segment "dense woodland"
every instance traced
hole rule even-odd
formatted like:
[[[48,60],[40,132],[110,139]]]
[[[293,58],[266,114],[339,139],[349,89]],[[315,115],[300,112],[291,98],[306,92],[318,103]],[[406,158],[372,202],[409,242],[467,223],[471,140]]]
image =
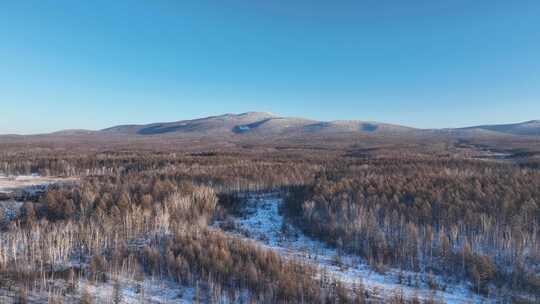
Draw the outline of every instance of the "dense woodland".
[[[373,266],[381,268],[392,266],[404,269],[449,275],[458,279],[469,279],[477,292],[489,295],[504,295],[516,290],[540,295],[540,171],[528,165],[518,166],[506,163],[443,159],[380,159],[366,162],[340,162],[320,172],[311,184],[294,187],[290,190],[286,206],[288,213],[306,232],[343,250],[364,256]]]
[[[8,174],[30,174],[78,177],[76,184],[52,186],[38,202],[25,202],[16,221],[0,220],[2,227],[0,246],[0,288],[15,292],[21,304],[34,289],[49,292],[51,303],[63,303],[66,294],[75,294],[81,303],[92,303],[92,296],[75,292],[78,279],[114,282],[119,275],[141,280],[148,276],[173,280],[186,286],[197,286],[199,301],[218,302],[223,300],[265,303],[361,303],[378,301],[360,286],[349,290],[336,281],[322,280],[315,269],[301,262],[282,258],[276,253],[208,226],[217,217],[224,217],[242,202],[235,194],[248,191],[281,190],[286,197],[284,211],[291,221],[309,234],[343,250],[362,256],[382,273],[387,266],[430,273],[443,274],[453,279],[470,281],[475,292],[512,301],[510,290],[536,295],[540,289],[540,171],[534,163],[517,164],[409,155],[401,157],[346,157],[320,153],[194,154],[146,152],[110,152],[95,153],[9,152],[0,155],[0,172]],[[398,296],[386,298],[385,302],[415,303],[419,300]],[[60,286],[55,281],[60,278],[66,282]]]
[[[114,153],[88,157],[49,157],[29,158],[25,156],[10,157],[2,162],[2,171],[11,174],[39,173],[47,175],[80,176],[81,180],[76,184],[52,186],[38,202],[28,202],[24,204],[17,220],[10,223],[4,221],[0,245],[0,283],[8,290],[19,291],[18,300],[22,304],[30,291],[39,290],[50,293],[50,302],[62,302],[66,293],[73,292],[79,276],[92,281],[113,281],[120,275],[139,279],[148,276],[172,280],[186,286],[197,286],[201,294],[197,301],[217,302],[221,300],[272,303],[363,302],[366,295],[359,288],[355,294],[345,291],[338,282],[326,282],[316,279],[316,270],[302,263],[283,259],[276,253],[207,227],[215,214],[226,212],[219,206],[218,194],[278,187],[306,179],[301,168],[314,166],[309,164],[300,165],[292,170],[285,170],[287,163],[270,163],[233,157],[157,155],[150,154]],[[92,296],[83,294],[80,298],[81,303],[92,303]],[[59,287],[55,279],[60,278],[66,281],[65,286]],[[276,169],[284,173],[280,176],[275,175]]]

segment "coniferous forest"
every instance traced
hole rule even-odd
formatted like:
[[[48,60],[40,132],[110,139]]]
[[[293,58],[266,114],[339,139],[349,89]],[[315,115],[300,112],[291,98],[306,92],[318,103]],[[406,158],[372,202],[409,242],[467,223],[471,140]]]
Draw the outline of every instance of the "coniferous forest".
[[[24,202],[13,217],[1,213],[0,272],[0,293],[4,302],[29,303],[45,300],[51,303],[102,303],[92,286],[109,285],[111,303],[123,303],[123,288],[133,285],[141,303],[152,302],[145,297],[145,280],[165,280],[191,292],[189,300],[210,303],[444,303],[446,298],[436,295],[453,284],[465,284],[470,292],[488,301],[533,303],[540,298],[540,205],[540,170],[532,162],[512,163],[421,155],[370,157],[349,157],[304,153],[277,153],[265,155],[241,153],[217,153],[199,154],[129,151],[55,154],[14,151],[1,155],[0,168],[6,175],[36,175],[75,178],[75,182],[52,184],[40,197]],[[226,223],[244,212],[245,193],[278,193],[284,202],[279,208],[285,222],[310,238],[336,250],[336,264],[342,255],[358,256],[377,274],[399,269],[399,284],[413,286],[420,276],[433,292],[429,297],[403,293],[397,288],[377,292],[358,281],[355,285],[327,275],[317,265],[307,260],[287,256],[242,235],[230,233],[215,222]]]

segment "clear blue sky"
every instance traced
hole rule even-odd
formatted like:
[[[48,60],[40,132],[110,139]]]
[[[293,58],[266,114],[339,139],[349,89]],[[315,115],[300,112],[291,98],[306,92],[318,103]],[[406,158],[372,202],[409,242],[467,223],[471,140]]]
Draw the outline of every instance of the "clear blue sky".
[[[1,2],[0,12],[0,133],[37,133],[69,128],[98,129],[118,124],[171,121],[232,112],[269,111],[288,116],[300,116],[323,120],[346,119],[376,120],[420,127],[449,127],[498,122],[514,122],[540,118],[540,1],[458,0],[393,1],[375,0],[320,1],[314,0],[247,0],[185,1],[145,0],[135,1],[22,0]]]

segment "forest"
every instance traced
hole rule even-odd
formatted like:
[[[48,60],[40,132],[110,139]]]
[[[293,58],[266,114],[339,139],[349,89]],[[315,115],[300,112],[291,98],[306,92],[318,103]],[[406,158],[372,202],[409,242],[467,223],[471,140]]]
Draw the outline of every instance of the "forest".
[[[527,166],[519,167],[507,164],[488,163],[460,160],[389,160],[385,159],[366,163],[345,162],[325,169],[308,185],[293,187],[286,201],[286,209],[291,218],[309,234],[321,239],[343,250],[361,255],[379,269],[388,266],[446,274],[462,279],[469,279],[478,293],[491,294],[508,294],[510,290],[520,290],[538,294],[540,290],[539,270],[540,260],[539,228],[540,221],[539,194],[540,172]]]
[[[51,185],[39,200],[24,202],[13,221],[0,214],[0,299],[17,303],[37,303],[45,298],[48,303],[102,303],[92,292],[92,286],[106,284],[111,286],[110,303],[124,303],[123,284],[134,282],[140,303],[151,303],[145,296],[144,282],[150,278],[170,281],[193,290],[192,302],[217,303],[443,303],[444,299],[403,294],[396,290],[395,294],[376,294],[359,284],[349,285],[321,274],[321,270],[306,261],[286,257],[272,249],[216,228],[213,223],[243,211],[242,193],[277,191],[285,198],[280,209],[289,223],[308,235],[342,252],[360,257],[378,272],[383,273],[391,268],[444,277],[450,282],[467,282],[471,292],[495,301],[533,303],[540,298],[540,171],[536,163],[493,162],[426,154],[388,155],[378,157],[348,156],[308,152],[296,153],[205,153],[199,154],[140,151],[110,151],[79,153],[10,152],[0,155],[0,172],[7,175],[39,174],[45,176],[78,177],[78,183]],[[432,290],[442,289],[434,280]]]

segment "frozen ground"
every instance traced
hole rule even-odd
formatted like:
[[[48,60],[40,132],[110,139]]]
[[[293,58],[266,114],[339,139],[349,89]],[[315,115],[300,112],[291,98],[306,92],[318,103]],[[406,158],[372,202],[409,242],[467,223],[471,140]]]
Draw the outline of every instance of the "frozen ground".
[[[59,279],[49,282],[49,286],[54,286],[56,291],[34,289],[27,292],[27,304],[55,303],[72,304],[80,304],[83,294],[87,294],[92,302],[98,304],[112,304],[116,303],[127,304],[173,304],[206,303],[226,304],[241,303],[249,303],[249,294],[246,290],[236,293],[231,299],[231,294],[224,292],[217,294],[210,294],[208,288],[202,284],[198,286],[185,286],[171,280],[146,276],[143,281],[138,281],[128,276],[119,276],[117,281],[111,278],[106,282],[91,282],[85,279],[79,279],[73,291],[67,292],[66,281]],[[0,288],[0,304],[17,304],[16,299],[19,294],[17,286]]]
[[[444,291],[438,290],[432,292],[427,283],[427,275],[413,272],[402,272],[403,284],[399,283],[399,270],[391,269],[382,274],[376,272],[364,261],[357,256],[341,254],[338,261],[338,252],[319,241],[309,238],[296,228],[284,223],[284,219],[278,210],[282,200],[278,194],[272,193],[265,194],[252,194],[248,196],[246,213],[243,217],[235,218],[235,228],[232,233],[239,234],[255,241],[261,245],[275,250],[285,257],[303,260],[318,267],[329,276],[333,277],[349,286],[358,283],[363,284],[364,288],[380,297],[384,297],[399,292],[408,297],[416,296],[422,299],[427,299],[433,296],[437,299],[443,299],[447,303],[489,303],[489,301],[470,292],[468,286],[461,284],[452,284],[444,283],[446,287]],[[434,276],[433,280],[440,283],[444,282],[443,278]],[[414,278],[410,285],[406,278]]]
[[[165,280],[147,279],[143,282],[138,282],[133,280],[123,279],[120,282],[119,294],[122,303],[130,304],[141,303],[155,304],[184,303],[193,303],[196,297],[195,288],[183,287],[176,283]],[[98,284],[81,281],[79,284],[79,292],[87,291],[96,303],[112,303],[115,282],[110,282]]]
[[[30,175],[8,176],[0,174],[0,192],[7,193],[13,192],[19,190],[24,190],[31,191],[34,189],[41,189],[45,188],[49,185],[62,182],[71,182],[76,180],[73,178],[45,177],[37,175]]]
[[[9,221],[14,220],[17,216],[23,204],[22,202],[10,200],[8,201],[0,201],[0,214],[3,214],[6,220]]]
[[[225,294],[215,295],[213,300],[209,299],[213,296],[208,294],[208,290],[204,286],[194,287],[183,286],[175,282],[156,278],[152,279],[147,277],[143,283],[123,278],[121,281],[120,296],[122,304],[177,304],[200,303],[217,303],[222,304],[243,303],[247,303],[248,296],[246,291],[240,292],[233,301]],[[85,289],[90,293],[95,303],[113,303],[114,293],[114,282],[110,282],[98,284],[91,284],[83,281],[79,283],[79,293]]]
[[[11,221],[16,218],[23,204],[22,200],[33,199],[44,193],[49,186],[53,184],[75,182],[76,178],[42,177],[38,175],[7,176],[0,173],[0,212],[4,217],[0,219]]]
[[[181,304],[194,303],[196,298],[196,292],[194,288],[180,286],[178,283],[162,280],[146,279],[142,282],[122,278],[119,285],[118,292],[120,303],[125,304],[137,304],[141,303],[150,304]],[[80,303],[80,297],[82,293],[87,292],[94,303],[103,303],[105,304],[114,303],[115,293],[114,288],[115,282],[111,281],[104,283],[89,282],[85,280],[79,280],[77,286],[76,292],[65,294],[56,292],[40,291],[35,290],[28,292],[28,303],[49,303],[57,296],[62,299],[62,303]],[[15,299],[17,295],[16,289],[11,290],[5,289],[0,289],[0,303],[7,304],[16,303]],[[56,286],[65,285],[65,281],[61,280],[57,280]],[[199,300],[204,301],[203,294]]]

